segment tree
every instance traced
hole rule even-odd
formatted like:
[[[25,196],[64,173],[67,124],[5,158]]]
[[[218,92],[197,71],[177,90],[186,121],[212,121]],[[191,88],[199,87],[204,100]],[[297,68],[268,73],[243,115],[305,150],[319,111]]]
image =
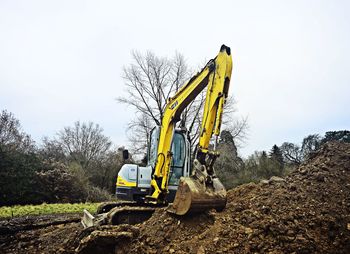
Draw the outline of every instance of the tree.
[[[220,139],[219,143],[224,144],[234,144],[234,139],[232,133],[228,130],[223,130],[220,135]]]
[[[36,179],[36,173],[41,169],[42,165],[41,161],[35,153],[24,151],[21,149],[14,149],[12,146],[10,150],[5,144],[0,144],[0,205],[11,205],[18,204],[39,203],[41,200],[41,196],[36,192],[38,185]]]
[[[241,173],[237,176],[241,179],[239,179],[239,183],[253,182],[257,182],[261,179],[268,179],[273,176],[281,176],[284,172],[274,155],[267,156],[266,150],[260,152],[256,151],[251,155],[244,161],[244,167]]]
[[[147,146],[148,134],[155,124],[160,126],[166,104],[168,98],[175,93],[188,77],[189,72],[188,67],[182,55],[178,54],[172,59],[157,57],[153,52],[147,52],[146,56],[135,51],[132,54],[134,63],[123,69],[125,84],[127,88],[128,97],[118,97],[117,101],[133,107],[136,111],[136,117],[128,126],[133,136],[142,136],[145,138],[135,140],[131,139],[135,147],[135,151],[143,150]]]
[[[123,160],[122,153],[125,147],[119,147],[121,148],[111,150],[106,153],[99,161],[94,161],[91,166],[90,175],[90,180],[93,185],[103,189],[107,190],[111,193],[115,193],[116,183],[117,176],[120,169],[125,163],[131,163],[132,159],[130,158],[126,161]]]
[[[87,170],[91,162],[95,160],[98,160],[104,156],[111,146],[111,142],[109,138],[103,135],[103,129],[97,124],[91,122],[87,123],[80,123],[78,120],[73,127],[66,127],[58,133],[58,137],[55,144],[61,146],[64,154],[73,161],[79,163],[84,170]]]
[[[259,168],[258,170],[259,164],[259,159],[260,155],[259,152],[255,151],[252,155],[248,156],[248,157],[244,162],[244,169],[243,180],[241,183],[249,182],[254,181],[258,179],[258,174]]]
[[[325,137],[323,138],[321,142],[322,144],[329,141],[338,141],[350,143],[350,131],[346,130],[343,130],[339,131],[329,131],[325,133]]]
[[[32,152],[35,147],[34,141],[30,137],[30,136],[22,131],[20,123],[18,119],[16,119],[13,113],[8,112],[4,109],[0,114],[0,145],[3,145],[3,150],[6,145],[6,149],[13,149],[17,150],[19,149],[26,152]]]
[[[69,169],[71,169],[73,175],[80,175],[87,180],[88,190],[92,190],[92,186],[96,192],[98,187],[102,194],[107,191],[115,193],[115,184],[117,175],[121,167],[125,162],[122,158],[121,152],[123,148],[117,150],[111,148],[111,140],[103,134],[103,129],[97,124],[91,122],[87,123],[81,123],[78,121],[71,127],[66,127],[61,130],[54,139],[44,138],[42,147],[40,150],[40,156],[46,160],[50,160],[54,164],[58,162],[62,163]],[[60,168],[57,168],[52,174],[57,173]],[[93,195],[93,199],[97,201],[97,195]],[[93,194],[89,192],[89,198]],[[62,173],[66,173],[63,169]]]
[[[36,154],[35,144],[27,134],[21,130],[21,126],[19,121],[13,114],[3,110],[0,114],[0,205],[9,205],[21,203],[22,204],[30,202],[38,202],[38,198],[35,194],[35,187],[37,186],[35,176],[35,172],[41,169],[41,162],[39,158]]]
[[[56,138],[51,140],[44,138],[42,148],[38,150],[28,135],[21,130],[20,122],[15,118],[13,114],[3,110],[0,115],[0,205],[33,204],[44,202],[79,202],[87,200],[94,201],[101,201],[109,198],[110,194],[101,188],[112,190],[115,185],[116,176],[122,164],[121,157],[117,152],[110,150],[111,143],[109,139],[103,135],[102,128],[92,123],[87,124],[78,122],[72,127],[67,127],[60,131]],[[97,186],[90,186],[95,181]]]
[[[216,160],[215,165],[215,169],[216,173],[226,188],[230,188],[234,187],[237,183],[237,175],[242,168],[244,164],[242,159],[238,156],[237,149],[232,134],[227,130],[223,130],[221,133],[220,138],[217,148],[218,152],[219,150],[220,156]]]
[[[301,148],[303,157],[305,159],[309,158],[310,154],[311,154],[317,150],[318,150],[321,144],[321,136],[318,134],[313,134],[309,135],[303,139]]]
[[[243,144],[244,144],[247,138],[249,129],[248,118],[246,115],[245,117],[241,116],[240,118],[233,119],[229,112],[225,113],[226,112],[225,110],[224,115],[226,120],[224,121],[224,125],[227,125],[226,129],[229,130],[232,135],[233,139],[234,139],[237,146],[239,147]]]
[[[182,55],[177,53],[174,57],[170,59],[162,57],[157,57],[153,52],[147,52],[144,56],[138,52],[132,53],[134,63],[127,67],[123,70],[127,96],[117,98],[118,102],[131,106],[136,110],[136,117],[129,123],[128,128],[130,134],[129,138],[133,145],[134,152],[138,153],[142,153],[148,145],[148,139],[151,129],[156,125],[160,125],[168,99],[175,94],[190,76],[191,72]],[[189,133],[190,142],[193,148],[197,142],[199,135],[203,106],[205,99],[204,93],[200,93],[195,100],[193,100],[183,112],[178,126],[186,127]],[[237,122],[242,124],[239,127],[235,121],[227,121],[233,132],[237,138],[242,138],[247,126],[247,119]],[[234,101],[229,99],[225,106],[226,113],[231,112],[230,107],[233,109]]]
[[[188,72],[188,68],[182,55],[176,54],[175,58],[170,60],[171,59],[157,57],[154,53],[149,52],[144,56],[137,52],[133,52],[133,58],[135,63],[130,66],[124,68],[124,78],[127,88],[128,98],[118,98],[118,101],[133,106],[150,117],[154,122],[155,124],[160,125],[163,115],[167,100],[171,94],[178,90],[179,88],[187,78]]]
[[[276,162],[268,157],[266,151],[262,151],[262,152],[258,154],[258,165],[257,174],[259,178],[269,178],[274,175],[279,175],[280,171],[280,170],[277,165]]]
[[[275,160],[273,161],[277,162],[279,169],[282,170],[284,165],[284,161],[282,153],[279,147],[275,144],[272,148],[269,154],[270,159]]]
[[[73,203],[80,202],[84,202],[87,198],[89,189],[87,180],[83,172],[78,171],[73,167],[80,166],[71,164],[72,168],[60,162],[44,161],[44,168],[40,171],[36,173],[36,176],[39,187],[35,188],[39,191],[38,195],[41,196],[41,200],[48,203],[58,203],[56,202],[64,203],[69,202]]]
[[[154,126],[153,122],[147,114],[141,112],[141,113],[136,114],[135,118],[130,121],[128,125],[128,130],[127,132],[128,138],[131,143],[133,148],[133,152],[136,154],[142,154],[146,150],[149,145],[149,139],[150,133]]]
[[[295,165],[299,165],[303,160],[302,150],[301,150],[300,146],[297,145],[292,143],[286,142],[284,142],[281,146],[280,148],[283,155],[285,161]]]
[[[64,162],[67,162],[67,158],[65,152],[64,154],[63,144],[58,141],[54,139],[49,139],[48,137],[44,137],[42,141],[42,145],[40,149],[39,148],[39,153],[42,157],[43,159],[48,160]]]

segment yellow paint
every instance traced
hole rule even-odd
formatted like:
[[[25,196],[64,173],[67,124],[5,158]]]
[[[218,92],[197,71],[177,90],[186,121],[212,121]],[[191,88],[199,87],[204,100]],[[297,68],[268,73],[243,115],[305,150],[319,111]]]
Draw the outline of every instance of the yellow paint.
[[[117,180],[117,184],[116,182],[117,187],[136,187],[136,182],[131,182],[124,179],[120,176],[118,174]]]
[[[171,149],[171,144],[174,132],[174,128],[177,121],[179,121],[184,108],[188,106],[205,87],[207,87],[206,98],[203,115],[201,133],[199,140],[199,148],[201,152],[208,153],[210,139],[214,133],[219,136],[223,108],[228,92],[232,69],[232,58],[231,54],[227,52],[226,47],[222,47],[218,55],[212,60],[195,76],[176,93],[168,102],[165,109],[161,124],[158,148],[158,155],[154,173],[152,177],[151,184],[154,190],[150,198],[157,202],[163,201],[159,199],[161,193],[166,194],[168,189],[170,166],[172,158]],[[157,182],[156,179],[160,179],[161,183]]]

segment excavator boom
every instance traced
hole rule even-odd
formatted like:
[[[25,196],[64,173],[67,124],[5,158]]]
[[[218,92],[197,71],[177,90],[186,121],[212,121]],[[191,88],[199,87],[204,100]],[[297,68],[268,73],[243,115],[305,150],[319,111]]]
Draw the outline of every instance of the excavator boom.
[[[182,177],[172,206],[168,211],[181,215],[185,214],[192,211],[201,211],[213,208],[221,210],[226,206],[226,191],[223,185],[216,176],[213,165],[218,154],[216,151],[209,151],[209,145],[213,134],[218,136],[220,132],[223,107],[227,97],[228,93],[232,69],[232,58],[229,46],[222,45],[219,53],[215,59],[210,60],[206,66],[184,86],[178,91],[174,97],[170,98],[164,113],[161,125],[158,149],[158,156],[151,182],[153,193],[147,198],[155,203],[159,203],[163,202],[168,190],[168,186],[170,167],[172,157],[171,148],[171,143],[176,122],[180,120],[181,113],[196,97],[207,86],[207,90],[203,113],[202,123],[197,152],[192,171],[192,176],[188,177]]]

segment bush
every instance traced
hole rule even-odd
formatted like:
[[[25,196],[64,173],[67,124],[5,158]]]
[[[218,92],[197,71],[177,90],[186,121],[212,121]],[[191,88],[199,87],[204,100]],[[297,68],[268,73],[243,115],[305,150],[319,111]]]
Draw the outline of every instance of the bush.
[[[36,172],[38,172],[42,166],[41,160],[39,159],[37,155],[31,152],[25,152],[18,149],[9,149],[9,147],[4,145],[0,145],[0,205],[12,205],[16,204],[41,203],[40,195],[38,197],[38,185],[36,177]]]
[[[111,201],[113,198],[111,194],[107,191],[98,187],[92,186],[91,185],[88,189],[87,194],[87,202],[102,202]]]
[[[38,181],[41,187],[40,192],[42,197],[42,201],[49,203],[58,203],[56,202],[66,203],[70,202],[71,203],[83,202],[87,199],[88,193],[88,186],[86,181],[84,175],[75,168],[70,168],[63,164],[59,162],[46,162],[46,168],[38,173],[37,174]]]

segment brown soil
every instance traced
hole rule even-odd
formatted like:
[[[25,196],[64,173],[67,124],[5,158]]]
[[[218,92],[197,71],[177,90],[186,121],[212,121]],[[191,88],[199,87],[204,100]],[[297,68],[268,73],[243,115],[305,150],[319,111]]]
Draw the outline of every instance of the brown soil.
[[[58,214],[54,215],[27,216],[4,220],[0,220],[0,253],[54,253],[59,251],[69,240],[79,234],[81,230],[81,224],[77,221],[80,221],[80,214]]]
[[[181,217],[174,216],[161,209],[157,210],[149,220],[139,225],[104,226],[82,230],[79,223],[71,223],[48,226],[44,228],[7,233],[0,233],[0,253],[120,253],[306,253],[350,253],[350,144],[334,143],[328,143],[308,161],[284,179],[275,178],[256,184],[249,184],[243,185],[228,192],[228,201],[226,209],[220,213],[212,212]]]

